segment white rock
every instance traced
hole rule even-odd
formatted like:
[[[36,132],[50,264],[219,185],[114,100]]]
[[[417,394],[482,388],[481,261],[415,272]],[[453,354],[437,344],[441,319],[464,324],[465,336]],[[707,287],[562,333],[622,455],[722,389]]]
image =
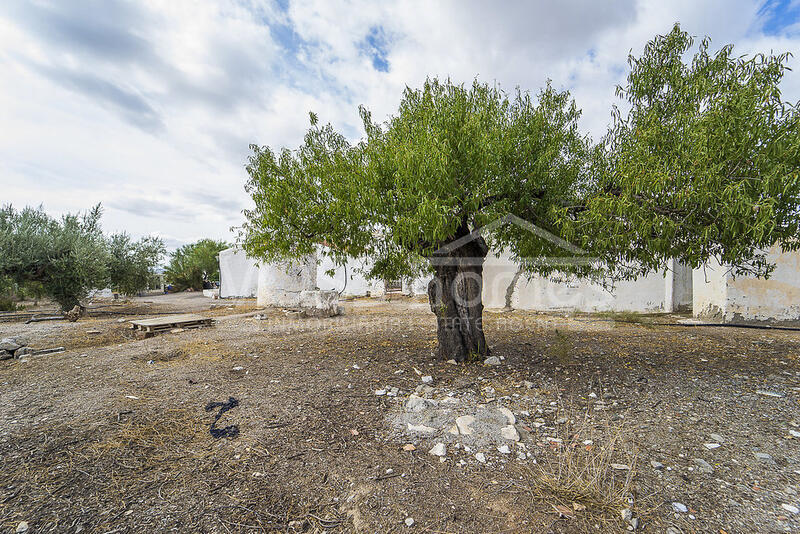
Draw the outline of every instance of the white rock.
[[[789,433],[792,437],[799,438],[800,438],[800,432],[791,429],[790,428]]]
[[[515,425],[508,425],[501,428],[501,436],[505,439],[515,441],[519,441],[520,437],[518,432],[514,426]]]
[[[375,395],[378,396],[382,396],[386,395],[387,391],[384,389],[378,389],[380,390],[375,390]]]
[[[423,411],[434,404],[433,402],[412,393],[407,400],[405,406],[405,410],[408,412],[419,412]]]
[[[761,452],[755,452],[754,455],[760,460],[764,461],[768,461],[772,459],[772,458],[769,454]]]
[[[447,363],[452,365],[456,365],[459,363],[456,360],[452,359],[448,360],[447,359]]]
[[[432,383],[433,381],[433,377],[429,375],[426,375],[421,378],[421,379],[423,383],[428,384]]]
[[[709,463],[704,460],[700,458],[696,458],[692,461],[697,465],[698,469],[701,473],[710,474],[714,472],[713,467]]]
[[[720,444],[718,443],[704,443],[704,447],[705,447],[710,450],[716,449],[716,448],[720,447]]]
[[[16,339],[12,338],[4,338],[0,340],[0,350],[6,350],[12,353],[22,347],[21,346]]]
[[[673,501],[672,506],[675,511],[680,513],[684,513],[688,512],[688,510],[687,506],[679,502],[674,502]]]
[[[633,516],[632,511],[630,508],[626,508],[622,510],[621,511],[621,516],[622,520],[627,522],[631,520]]]
[[[711,433],[709,436],[714,442],[723,443],[725,442],[724,438],[720,435],[715,433]]]
[[[664,465],[660,462],[656,461],[652,461],[650,462],[652,467],[657,470],[660,470],[664,468]]]
[[[435,433],[437,429],[422,424],[416,425],[409,423],[408,422],[407,427],[410,432],[424,433],[426,434]]]
[[[757,393],[764,396],[772,397],[777,398],[781,398],[785,396],[782,393],[764,390],[757,390]]]
[[[470,435],[474,432],[470,425],[472,425],[475,421],[475,417],[469,415],[465,415],[457,418],[455,422],[458,433],[462,435]]]
[[[501,360],[497,357],[495,356],[491,356],[484,360],[484,365],[487,365],[496,366],[501,364]]]
[[[505,416],[507,420],[509,425],[512,425],[516,423],[516,419],[515,416],[511,410],[505,407],[498,407],[497,409],[501,414]]]
[[[785,503],[781,505],[783,509],[792,514],[796,514],[800,513],[800,509],[799,508],[795,506],[790,504]]]
[[[26,521],[22,521],[17,525],[15,533],[16,532],[18,534],[22,534],[28,532],[29,528],[29,526],[27,522]]]
[[[502,454],[509,454],[512,452],[511,451],[508,445],[503,445],[497,448],[497,450]]]
[[[618,470],[629,470],[632,468],[631,467],[625,464],[613,463],[611,464],[610,464],[613,469]]]
[[[404,522],[407,527],[409,527],[413,526],[415,522],[413,518],[409,517],[405,519]]]
[[[434,447],[429,450],[429,454],[440,457],[446,456],[447,452],[446,447],[444,443],[437,443]]]
[[[475,454],[475,459],[481,463],[486,463],[486,458],[484,453],[480,452],[479,452]]]

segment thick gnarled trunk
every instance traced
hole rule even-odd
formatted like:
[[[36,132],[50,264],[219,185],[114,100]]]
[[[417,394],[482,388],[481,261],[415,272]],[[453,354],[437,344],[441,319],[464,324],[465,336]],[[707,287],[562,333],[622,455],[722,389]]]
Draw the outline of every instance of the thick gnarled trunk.
[[[482,278],[483,264],[488,248],[480,235],[453,249],[444,247],[431,258],[431,264],[434,271],[434,277],[428,285],[428,293],[431,309],[437,318],[437,336],[438,340],[437,355],[444,360],[454,359],[459,362],[485,358],[489,352],[484,335],[482,321]]]

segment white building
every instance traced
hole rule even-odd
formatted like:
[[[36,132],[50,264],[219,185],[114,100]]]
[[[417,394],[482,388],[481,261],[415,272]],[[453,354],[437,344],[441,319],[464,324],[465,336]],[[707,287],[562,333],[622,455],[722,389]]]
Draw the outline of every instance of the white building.
[[[800,253],[794,252],[782,253],[779,248],[773,248],[767,256],[768,261],[777,267],[768,280],[745,276],[733,277],[728,267],[722,266],[717,262],[711,262],[703,268],[696,269],[693,274],[693,311],[695,316],[726,322],[783,322],[800,320]]]
[[[768,258],[778,266],[769,280],[761,280],[750,277],[733,278],[728,270],[715,263],[694,271],[676,262],[670,262],[665,273],[653,273],[635,280],[618,282],[611,292],[599,285],[578,279],[564,282],[555,282],[540,276],[527,277],[507,255],[488,255],[484,264],[483,289],[483,303],[486,308],[549,311],[615,312],[628,311],[644,313],[693,311],[694,315],[708,320],[728,322],[779,321],[800,321],[800,253],[782,253],[774,250]],[[259,305],[295,306],[301,292],[315,289],[332,290],[345,297],[384,296],[388,291],[412,295],[426,295],[430,277],[394,282],[366,279],[363,273],[369,268],[367,259],[350,259],[345,266],[335,266],[327,256],[309,257],[303,262],[283,262],[260,265],[239,250],[230,249],[220,252],[221,298],[257,296]]]
[[[236,248],[229,248],[219,252],[220,279],[219,298],[253,297],[257,295],[259,271],[258,263],[247,256],[243,250]]]

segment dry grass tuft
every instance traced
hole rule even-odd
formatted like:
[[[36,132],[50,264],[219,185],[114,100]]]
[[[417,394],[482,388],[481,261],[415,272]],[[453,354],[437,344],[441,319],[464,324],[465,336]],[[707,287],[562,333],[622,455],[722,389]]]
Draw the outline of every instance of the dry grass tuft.
[[[627,324],[635,324],[649,328],[655,327],[654,315],[650,314],[646,314],[629,311],[616,311],[614,312],[598,312],[593,314],[595,317],[612,321],[620,326]]]
[[[110,324],[106,322],[89,320],[77,323],[71,328],[45,338],[37,342],[37,345],[46,348],[54,346],[64,346],[69,350],[93,347],[101,347],[135,340],[135,334],[128,324]]]
[[[219,341],[207,339],[196,339],[182,342],[178,348],[182,354],[189,358],[198,358],[215,361],[240,355],[240,351],[235,350],[229,345]]]
[[[630,507],[635,517],[640,517],[636,511],[642,507],[632,500],[632,482],[636,472],[636,449],[624,439],[623,427],[606,424],[602,427],[592,426],[584,422],[581,426],[567,425],[560,437],[562,443],[552,443],[550,450],[534,464],[526,469],[527,475],[522,483],[524,488],[535,501],[549,505],[569,519],[577,520],[585,530],[596,530],[595,524],[603,524],[603,531],[625,530],[626,526],[621,520],[621,510]],[[619,465],[626,465],[629,469],[619,469]]]

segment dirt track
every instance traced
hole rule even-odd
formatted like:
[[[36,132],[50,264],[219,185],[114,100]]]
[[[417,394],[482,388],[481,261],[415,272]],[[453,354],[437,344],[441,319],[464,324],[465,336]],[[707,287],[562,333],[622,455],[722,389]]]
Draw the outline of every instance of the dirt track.
[[[252,307],[208,312],[221,317],[216,327],[136,340],[116,317],[86,319],[75,323],[0,323],[0,337],[21,336],[34,346],[66,345],[67,353],[0,362],[0,530],[12,532],[20,521],[28,521],[32,532],[218,532],[286,531],[521,532],[625,531],[619,509],[629,506],[644,532],[779,532],[800,530],[800,519],[781,505],[799,506],[800,441],[790,434],[800,431],[800,333],[613,323],[609,318],[487,313],[484,320],[493,354],[504,358],[502,366],[456,365],[432,360],[434,318],[423,302],[347,302],[345,316],[325,320],[289,319],[274,310],[267,320],[223,317]],[[422,381],[418,371],[435,379],[427,396],[511,408],[530,456],[523,459],[486,449],[487,464],[450,442],[444,462],[427,452],[441,438],[408,435],[389,424]],[[595,461],[607,449],[611,460],[634,468],[621,474],[604,464],[599,485],[569,494],[564,477],[554,489],[541,482],[544,475],[558,476],[557,465]],[[216,426],[238,425],[238,437],[215,440],[208,431],[215,412],[205,412],[206,403],[236,398],[240,405],[223,414]],[[151,309],[182,311],[209,306],[195,296],[185,301],[155,298]],[[398,397],[375,396],[376,389],[399,388]],[[672,502],[685,504],[688,512],[675,512]]]

